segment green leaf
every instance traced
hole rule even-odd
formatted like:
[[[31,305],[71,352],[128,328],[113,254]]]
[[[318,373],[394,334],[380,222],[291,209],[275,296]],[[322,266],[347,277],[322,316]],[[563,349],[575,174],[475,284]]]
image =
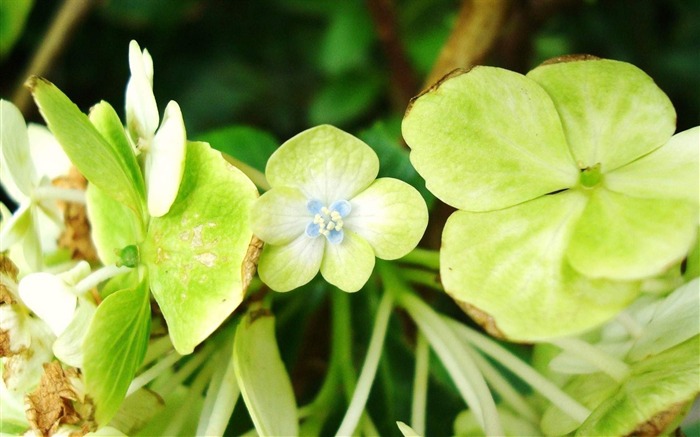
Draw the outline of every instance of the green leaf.
[[[383,88],[382,77],[371,74],[360,75],[356,74],[347,74],[328,83],[320,89],[319,93],[315,96],[310,104],[308,118],[310,124],[314,125],[327,123],[337,125],[346,124],[357,119],[367,113],[368,109],[379,96]]]
[[[323,70],[331,74],[338,74],[352,69],[362,64],[369,54],[369,50],[375,40],[375,36],[372,23],[368,13],[368,9],[359,1],[339,2],[333,10],[329,27],[320,44],[319,58]]]
[[[566,192],[539,198],[514,207],[488,213],[456,212],[449,218],[443,232],[440,261],[442,281],[447,292],[458,302],[469,304],[486,313],[504,336],[514,341],[539,341],[578,333],[598,325],[612,317],[634,299],[639,291],[639,284],[632,282],[594,280],[581,275],[568,265],[564,256],[573,229],[586,204],[586,195],[571,190]]]
[[[253,236],[248,225],[251,205],[258,195],[256,187],[242,172],[228,164],[218,152],[212,150],[207,143],[190,142],[188,146],[184,175],[177,197],[168,215],[151,219],[146,239],[141,246],[141,260],[148,268],[151,289],[166,320],[174,346],[179,353],[188,354],[220,325],[241,302],[249,279],[244,269],[248,250]]]
[[[129,245],[141,242],[145,233],[144,224],[140,222],[135,212],[107,195],[95,185],[89,184],[86,193],[86,201],[88,216],[91,227],[91,236],[99,257],[103,264],[107,265],[119,262],[119,251]]]
[[[119,291],[110,295],[99,305],[83,342],[83,370],[86,392],[93,400],[96,408],[95,419],[98,425],[106,425],[119,409],[129,386],[145,355],[149,335],[151,314],[148,287],[146,282],[143,278],[136,287]]]
[[[459,209],[473,211],[486,211],[504,208],[556,191],[574,186],[579,178],[578,168],[569,151],[558,115],[550,98],[538,84],[522,75],[498,68],[478,66],[466,72],[448,77],[413,100],[407,111],[402,124],[403,135],[411,150],[410,159],[420,175],[425,178],[428,189],[441,200]]]
[[[234,125],[207,132],[198,136],[199,140],[209,143],[211,147],[227,154],[245,163],[264,173],[267,161],[272,153],[277,149],[280,143],[274,136],[267,132],[247,126],[241,125]]]
[[[31,0],[13,0],[11,1],[4,1],[0,2],[0,60],[5,58],[12,48],[24,29],[28,15],[35,1]]]
[[[33,76],[28,83],[38,107],[48,126],[72,162],[85,177],[111,197],[139,213],[142,211],[143,199],[138,190],[138,182],[131,179],[131,173],[123,158],[111,143],[104,138],[85,115],[54,85],[45,79]]]
[[[237,328],[233,348],[233,357],[234,369],[242,395],[252,420],[259,435],[266,436],[298,435],[297,407],[291,383],[281,358],[275,336],[274,317],[263,309],[246,315]]]

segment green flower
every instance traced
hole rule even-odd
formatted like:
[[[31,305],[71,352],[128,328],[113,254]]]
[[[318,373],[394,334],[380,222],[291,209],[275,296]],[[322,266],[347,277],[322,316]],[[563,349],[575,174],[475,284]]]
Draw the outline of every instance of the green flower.
[[[392,178],[376,179],[379,168],[378,158],[369,146],[351,135],[329,125],[323,125],[302,132],[285,143],[270,157],[266,169],[266,174],[272,188],[258,199],[252,208],[252,228],[257,237],[266,242],[258,266],[260,278],[275,291],[287,291],[306,284],[320,271],[327,281],[348,292],[357,291],[366,283],[374,267],[375,256],[384,259],[394,259],[404,256],[417,245],[427,225],[427,208],[421,196],[414,188],[403,182]]]
[[[638,295],[639,280],[663,273],[685,257],[698,229],[698,127],[674,135],[676,115],[671,102],[646,74],[631,64],[589,57],[565,58],[539,66],[525,76],[498,68],[481,67],[449,76],[414,100],[403,121],[403,133],[411,149],[411,161],[436,196],[459,210],[450,217],[444,229],[441,256],[441,277],[446,291],[506,337],[517,340],[539,340],[580,332],[606,321]]]

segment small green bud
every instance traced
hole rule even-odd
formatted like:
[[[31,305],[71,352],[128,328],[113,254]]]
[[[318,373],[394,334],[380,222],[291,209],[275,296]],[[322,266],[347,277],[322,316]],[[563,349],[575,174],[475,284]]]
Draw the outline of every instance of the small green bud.
[[[140,261],[139,248],[135,245],[130,245],[123,248],[119,253],[120,260],[116,263],[120,266],[126,266],[132,268],[136,267]]]

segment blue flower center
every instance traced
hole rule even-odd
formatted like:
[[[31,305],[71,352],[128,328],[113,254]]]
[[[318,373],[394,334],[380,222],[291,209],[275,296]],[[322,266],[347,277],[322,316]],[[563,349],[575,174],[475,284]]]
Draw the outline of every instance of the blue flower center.
[[[323,235],[331,244],[339,244],[343,241],[344,235],[343,227],[344,225],[343,218],[347,216],[351,210],[351,204],[346,200],[336,200],[328,206],[324,205],[321,201],[313,199],[307,203],[307,209],[313,215],[313,219],[307,226],[305,231],[307,236],[314,238]]]

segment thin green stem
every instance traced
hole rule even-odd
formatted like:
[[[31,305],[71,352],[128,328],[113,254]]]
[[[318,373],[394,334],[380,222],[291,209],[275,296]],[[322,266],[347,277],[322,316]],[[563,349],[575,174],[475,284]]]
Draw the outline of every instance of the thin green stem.
[[[36,188],[32,194],[32,198],[37,201],[43,201],[47,200],[56,201],[62,201],[81,204],[85,205],[86,199],[85,190],[64,188],[48,185],[44,185]]]
[[[550,343],[573,355],[582,360],[586,361],[614,379],[618,382],[623,382],[628,376],[630,372],[629,366],[622,361],[612,356],[607,354],[598,348],[582,340],[574,338],[562,338],[564,339],[551,340]]]
[[[616,318],[619,323],[625,328],[632,338],[636,339],[640,337],[643,332],[643,327],[626,311],[621,311]]]
[[[208,343],[202,350],[195,354],[173,375],[163,380],[157,380],[152,388],[155,391],[165,398],[179,386],[188,378],[205,362],[210,359],[214,349],[212,345],[214,343]]]
[[[411,416],[411,426],[418,435],[425,435],[427,395],[429,371],[429,345],[425,337],[419,332],[417,336],[415,355],[415,368]]]
[[[403,278],[408,282],[426,286],[439,291],[443,291],[443,288],[436,273],[428,271],[411,268],[404,268],[401,272]]]
[[[208,387],[198,426],[196,435],[217,436],[223,435],[233,412],[236,403],[240,395],[240,389],[237,382],[234,370],[231,341],[224,343],[224,347],[217,355],[216,359],[217,365]]]
[[[192,383],[189,390],[190,394],[189,399],[199,399],[207,384],[211,379],[217,365],[216,360],[209,360],[203,367],[197,375]],[[183,402],[169,424],[163,434],[173,436],[181,434],[181,430],[186,418],[192,413],[192,404],[189,402]]]
[[[536,390],[576,421],[582,423],[591,413],[589,409],[579,403],[549,380],[540,374],[527,364],[493,340],[484,335],[479,333],[456,321],[445,317],[447,321],[458,335],[463,337],[471,344],[501,364]]]
[[[141,363],[141,368],[147,367],[149,365],[154,361],[161,357],[173,349],[172,343],[169,335],[163,335],[159,337],[152,340],[148,346],[148,348],[142,364]]]
[[[438,251],[421,248],[416,248],[399,260],[402,262],[419,265],[432,270],[439,271],[439,253]]]
[[[374,326],[371,336],[367,354],[352,398],[349,406],[338,430],[337,435],[343,436],[348,435],[352,435],[364,410],[376,372],[381,355],[383,345],[393,305],[393,299],[390,293],[385,293],[382,298],[378,308]]]
[[[76,284],[75,289],[78,295],[82,295],[98,285],[102,282],[131,270],[131,268],[124,266],[117,266],[113,264],[102,267],[95,271]]]
[[[181,359],[183,356],[173,351],[171,354],[167,356],[150,368],[134,378],[129,387],[127,392],[127,396],[135,392],[155,379]]]

